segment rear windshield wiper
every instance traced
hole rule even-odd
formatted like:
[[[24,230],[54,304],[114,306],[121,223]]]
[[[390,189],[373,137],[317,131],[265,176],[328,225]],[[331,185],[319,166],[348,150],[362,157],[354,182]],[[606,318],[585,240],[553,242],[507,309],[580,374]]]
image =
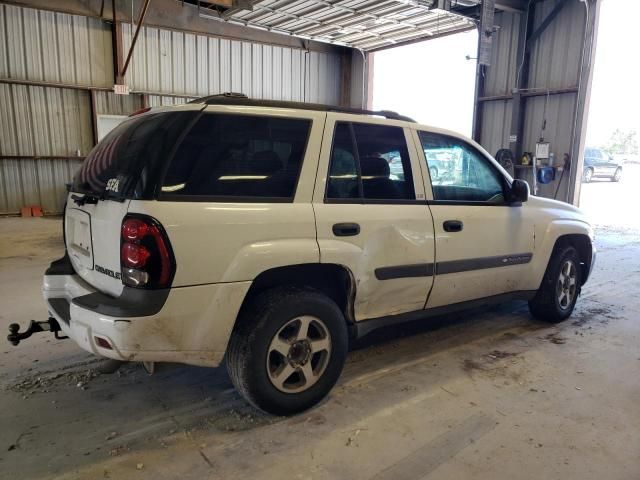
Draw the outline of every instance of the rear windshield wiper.
[[[82,206],[86,204],[97,204],[100,199],[98,195],[87,193],[81,195],[71,194],[71,198],[77,206]]]

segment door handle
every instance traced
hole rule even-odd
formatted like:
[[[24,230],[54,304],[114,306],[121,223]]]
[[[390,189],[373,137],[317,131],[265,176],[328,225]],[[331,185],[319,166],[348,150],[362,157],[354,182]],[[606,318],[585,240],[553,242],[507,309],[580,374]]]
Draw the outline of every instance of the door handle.
[[[338,223],[333,225],[332,230],[335,236],[341,237],[346,236],[357,236],[360,232],[360,225],[356,223]]]
[[[446,232],[459,232],[463,230],[463,222],[458,220],[448,220],[443,222],[443,227]]]

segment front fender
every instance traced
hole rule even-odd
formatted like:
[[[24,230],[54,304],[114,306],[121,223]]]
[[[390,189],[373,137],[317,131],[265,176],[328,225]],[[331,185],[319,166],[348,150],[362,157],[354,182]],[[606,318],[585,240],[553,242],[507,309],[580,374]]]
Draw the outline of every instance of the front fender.
[[[593,247],[594,235],[594,231],[590,224],[579,220],[571,219],[558,219],[550,222],[545,226],[535,227],[535,248],[534,257],[536,260],[532,262],[528,288],[530,290],[537,290],[541,283],[547,267],[555,246],[560,238],[569,235],[580,235],[588,238],[592,246],[593,252],[595,252],[595,247]]]

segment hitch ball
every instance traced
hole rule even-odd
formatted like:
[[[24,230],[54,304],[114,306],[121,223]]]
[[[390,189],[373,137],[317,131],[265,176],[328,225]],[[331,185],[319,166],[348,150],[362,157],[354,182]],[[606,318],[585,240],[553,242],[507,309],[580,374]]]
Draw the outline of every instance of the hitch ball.
[[[7,337],[9,342],[16,346],[23,340],[30,337],[34,333],[50,331],[49,332],[54,332],[55,338],[60,339],[68,338],[69,337],[60,336],[59,333],[61,330],[59,325],[55,318],[51,317],[46,321],[39,321],[31,320],[27,329],[23,332],[19,332],[20,326],[15,323],[9,325],[9,329],[10,333]]]
[[[15,347],[16,346],[20,343],[20,337],[18,334],[19,328],[20,330],[20,325],[16,323],[13,323],[9,325],[9,329],[10,333],[7,337],[8,341],[12,343]]]

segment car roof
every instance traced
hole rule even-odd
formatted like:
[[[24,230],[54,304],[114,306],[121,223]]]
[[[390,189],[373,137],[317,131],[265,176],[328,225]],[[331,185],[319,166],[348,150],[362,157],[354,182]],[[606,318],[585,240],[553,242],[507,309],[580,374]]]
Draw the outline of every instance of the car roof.
[[[383,117],[388,119],[416,123],[413,119],[388,110],[381,110],[377,111],[323,104],[288,101],[284,101],[253,99],[249,98],[243,94],[231,93],[226,93],[222,94],[197,98],[188,103],[193,104],[216,105],[245,106],[297,109],[317,111],[347,113],[351,114]]]

